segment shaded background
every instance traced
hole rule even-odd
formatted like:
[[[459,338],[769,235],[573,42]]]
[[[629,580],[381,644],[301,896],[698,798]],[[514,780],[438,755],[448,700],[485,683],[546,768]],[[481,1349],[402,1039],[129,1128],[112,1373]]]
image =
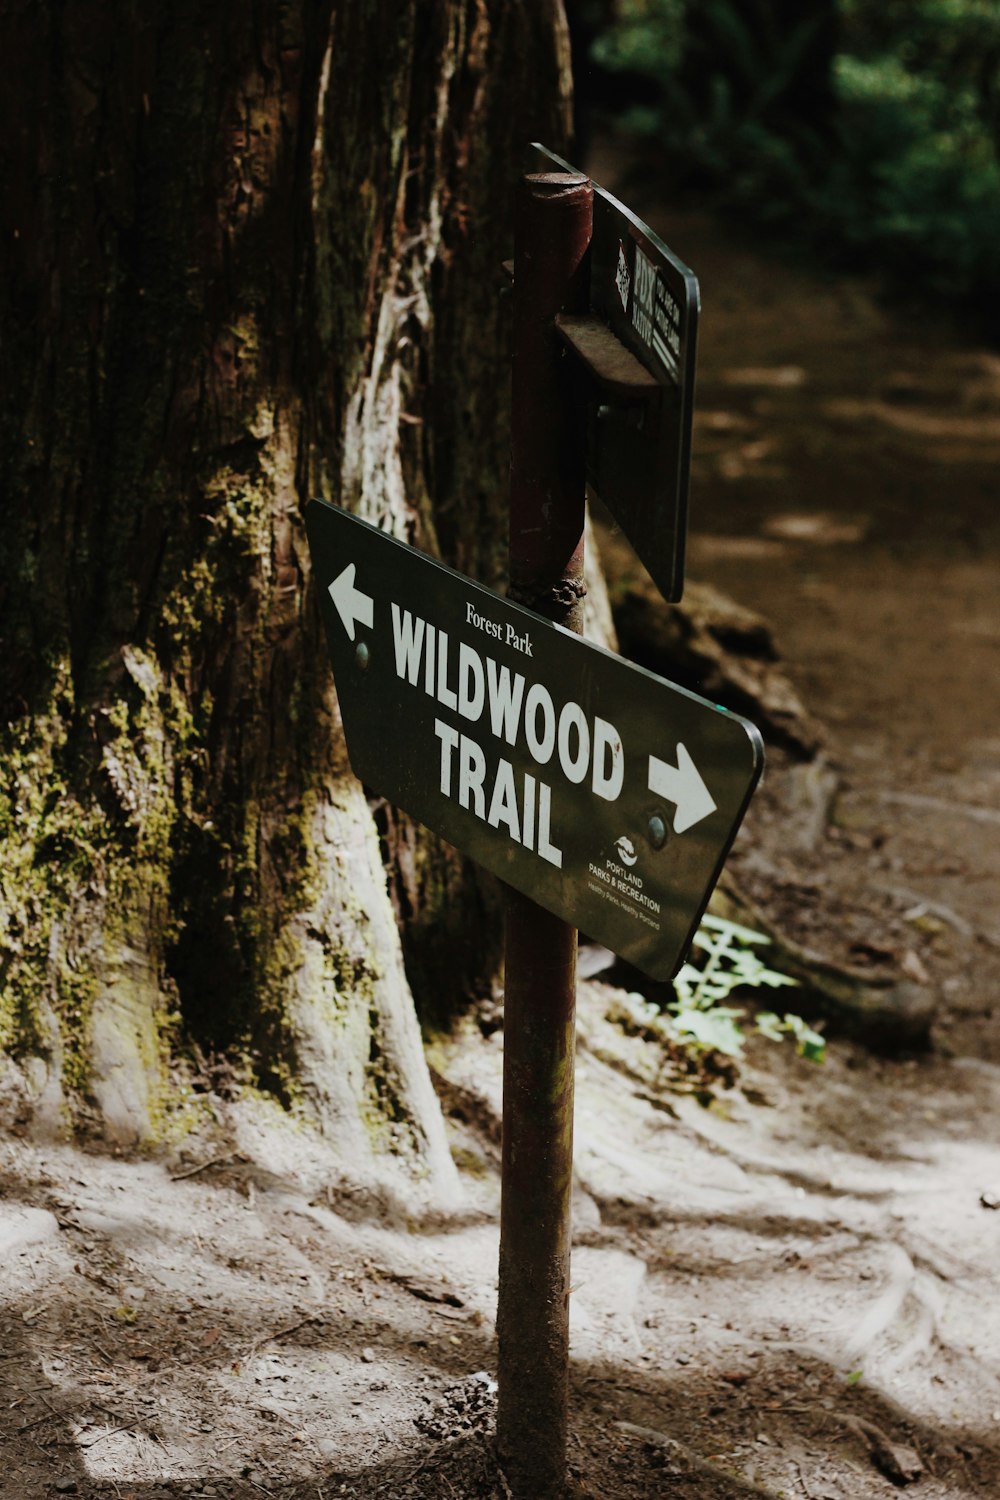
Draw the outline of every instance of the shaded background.
[[[1000,12],[983,0],[615,0],[571,0],[578,140],[585,151],[596,129],[612,120],[643,144],[643,169],[673,192],[696,193],[785,247],[795,247],[824,264],[882,270],[898,290],[918,290],[977,319],[995,338],[1000,274]]]
[[[787,5],[775,0],[622,0],[616,5],[573,4],[579,144],[595,176],[637,208],[699,276],[703,297],[691,499],[688,606],[738,663],[779,653],[806,715],[769,723],[769,775],[730,870],[780,931],[866,981],[894,978],[897,1005],[883,1038],[897,1048],[913,1039],[904,1012],[911,1003],[960,1046],[998,1056],[991,1018],[997,955],[998,643],[996,460],[1000,457],[1000,362],[996,350],[1000,262],[997,104],[1000,13],[977,0]],[[665,642],[654,626],[635,559],[607,517],[602,532],[622,647],[647,662]],[[756,612],[759,634],[727,608],[698,602],[703,585]],[[713,692],[703,657],[690,685]],[[757,721],[770,719],[759,672]]]

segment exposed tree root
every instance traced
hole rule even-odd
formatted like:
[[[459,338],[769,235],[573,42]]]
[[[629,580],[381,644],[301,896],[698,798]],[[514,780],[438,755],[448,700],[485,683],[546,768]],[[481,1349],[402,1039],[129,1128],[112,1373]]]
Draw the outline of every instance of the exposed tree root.
[[[798,980],[794,1008],[804,1014],[823,1017],[839,1031],[883,1050],[895,1052],[926,1049],[930,1044],[930,1030],[936,1010],[936,997],[931,989],[891,974],[883,978],[867,971],[836,964],[795,941],[788,933],[778,928],[741,888],[729,873],[719,882],[709,908],[720,916],[768,935],[771,943],[767,956],[771,966]]]

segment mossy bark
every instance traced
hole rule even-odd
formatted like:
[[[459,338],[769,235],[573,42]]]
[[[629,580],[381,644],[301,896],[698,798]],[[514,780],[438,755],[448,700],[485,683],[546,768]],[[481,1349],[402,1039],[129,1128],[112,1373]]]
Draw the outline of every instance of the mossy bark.
[[[451,1169],[420,1049],[412,993],[437,1016],[464,990],[489,983],[497,958],[495,900],[455,856],[367,799],[348,768],[309,575],[301,512],[310,494],[324,494],[492,585],[501,582],[506,480],[505,341],[496,267],[508,250],[510,190],[527,140],[562,140],[567,122],[566,43],[560,2],[264,0],[253,8],[164,0],[141,7],[41,0],[0,13],[4,55],[22,60],[0,99],[0,471],[6,510],[0,545],[0,694],[5,775],[0,790],[0,1047],[15,1060],[37,1110],[53,1125],[90,1115],[116,1139],[145,1140],[161,1131],[178,1060],[189,1042],[240,1055],[248,1078],[312,1120],[357,1160],[388,1149],[446,1189]],[[465,958],[448,970],[449,914],[458,888],[473,894]],[[389,890],[405,920],[400,940]]]

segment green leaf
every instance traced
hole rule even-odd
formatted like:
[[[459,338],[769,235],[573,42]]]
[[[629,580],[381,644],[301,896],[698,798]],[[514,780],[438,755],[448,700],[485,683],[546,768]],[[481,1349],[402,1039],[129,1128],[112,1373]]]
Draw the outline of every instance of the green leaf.
[[[683,964],[674,981],[675,1000],[668,1008],[674,1016],[677,1032],[698,1046],[717,1050],[731,1056],[738,1056],[744,1047],[743,1012],[725,1005],[734,991],[743,988],[779,988],[798,985],[797,979],[766,967],[754,948],[771,943],[766,935],[717,917],[705,915],[691,945],[706,956],[701,966],[689,961]],[[793,1034],[800,1054],[818,1062],[824,1060],[825,1040],[799,1017],[764,1011],[755,1022],[756,1031],[774,1041],[781,1041],[786,1034]]]
[[[680,1010],[676,1015],[676,1023],[679,1031],[692,1038],[699,1046],[719,1051],[730,1056],[739,1056],[743,1046],[743,1034],[736,1023],[743,1013],[726,1007],[715,1007],[709,1010],[695,1009]]]
[[[803,1018],[796,1015],[786,1014],[784,1018],[784,1028],[794,1036],[798,1053],[810,1061],[821,1062],[825,1060],[825,1039],[822,1034],[812,1029]]]
[[[774,1012],[760,1012],[756,1018],[756,1029],[759,1034],[763,1035],[776,1042],[782,1042],[784,1034],[784,1028],[779,1017]]]

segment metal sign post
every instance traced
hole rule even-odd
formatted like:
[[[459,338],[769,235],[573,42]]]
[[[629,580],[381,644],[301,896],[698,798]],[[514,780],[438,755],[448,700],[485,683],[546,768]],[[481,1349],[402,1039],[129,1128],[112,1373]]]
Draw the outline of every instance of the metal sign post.
[[[498,1310],[498,1454],[517,1500],[561,1494],[564,1485],[568,1418],[570,1207],[572,1183],[577,931],[510,887],[506,902],[502,1164]],[[592,233],[593,191],[586,176],[550,173],[523,177],[516,199],[510,521],[511,595],[535,611],[583,634],[583,540],[585,488],[585,437],[570,364],[558,341],[553,323],[557,314],[587,307],[586,257]]]

